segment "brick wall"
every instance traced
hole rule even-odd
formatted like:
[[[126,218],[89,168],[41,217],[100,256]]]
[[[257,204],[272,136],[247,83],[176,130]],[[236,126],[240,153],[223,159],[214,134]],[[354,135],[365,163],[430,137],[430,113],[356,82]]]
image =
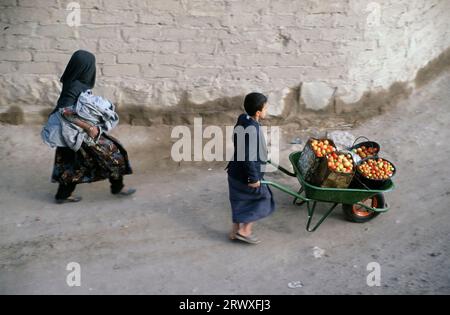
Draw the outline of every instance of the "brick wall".
[[[19,109],[24,112],[25,121],[37,121],[43,110],[53,107],[60,91],[59,78],[72,53],[78,49],[86,49],[96,54],[98,65],[96,93],[105,95],[123,109],[135,107],[166,108],[177,106],[186,101],[190,104],[202,104],[220,99],[237,97],[254,90],[261,91],[270,95],[272,115],[286,114],[286,99],[292,100],[292,92],[298,93],[293,102],[302,109],[323,109],[339,102],[342,108],[358,102],[366,91],[373,93],[389,89],[394,83],[403,82],[412,87],[417,71],[450,46],[450,0],[385,0],[381,1],[355,0],[142,0],[79,0],[81,26],[69,26],[67,22],[69,1],[57,0],[0,0],[0,113]]]

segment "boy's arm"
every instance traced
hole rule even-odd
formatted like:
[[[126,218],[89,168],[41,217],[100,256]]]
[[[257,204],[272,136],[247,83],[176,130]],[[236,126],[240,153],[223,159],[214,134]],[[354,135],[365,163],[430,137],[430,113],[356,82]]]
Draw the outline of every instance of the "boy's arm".
[[[250,155],[250,145],[249,141],[250,135],[246,135],[245,138],[245,158],[244,165],[249,180],[249,184],[254,184],[259,182],[260,180],[260,174],[256,161]]]

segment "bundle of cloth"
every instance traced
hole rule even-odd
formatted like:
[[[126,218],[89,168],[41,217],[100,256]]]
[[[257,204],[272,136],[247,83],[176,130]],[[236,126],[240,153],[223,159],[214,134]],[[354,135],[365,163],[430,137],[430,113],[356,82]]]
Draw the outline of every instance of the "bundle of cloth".
[[[83,142],[90,143],[97,140],[89,137],[87,133],[81,128],[73,123],[70,119],[62,114],[68,109],[74,113],[76,118],[84,121],[99,128],[98,139],[103,132],[108,132],[118,125],[119,117],[115,110],[115,106],[109,101],[102,97],[93,95],[91,89],[81,93],[75,105],[67,107],[60,108],[51,114],[46,124],[42,129],[41,136],[44,142],[51,147],[68,147],[75,151],[79,150]]]

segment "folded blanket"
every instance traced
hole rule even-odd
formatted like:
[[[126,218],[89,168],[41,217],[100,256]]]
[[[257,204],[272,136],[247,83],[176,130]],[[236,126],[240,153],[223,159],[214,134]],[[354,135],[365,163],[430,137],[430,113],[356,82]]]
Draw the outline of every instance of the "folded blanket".
[[[112,103],[102,97],[93,95],[90,89],[85,92],[81,93],[75,105],[70,107],[75,113],[77,118],[96,126],[100,129],[99,136],[103,131],[108,132],[118,125],[119,118]],[[87,143],[94,140],[89,137],[85,131],[63,116],[62,114],[65,108],[61,108],[50,116],[46,124],[42,129],[41,136],[44,142],[51,147],[70,147],[73,151],[78,151],[84,141]]]

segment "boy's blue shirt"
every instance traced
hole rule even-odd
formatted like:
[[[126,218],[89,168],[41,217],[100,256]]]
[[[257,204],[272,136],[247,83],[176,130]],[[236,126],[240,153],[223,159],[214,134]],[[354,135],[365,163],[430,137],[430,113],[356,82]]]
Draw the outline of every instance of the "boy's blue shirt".
[[[233,160],[229,162],[227,168],[229,176],[246,184],[251,183],[255,183],[263,179],[264,173],[262,169],[266,163],[266,158],[261,156],[260,147],[262,146],[263,150],[265,150],[265,139],[260,129],[261,125],[247,114],[241,114],[238,119],[235,128],[241,125],[244,129],[251,126],[255,127],[258,136],[257,139],[257,154],[256,159],[252,160],[249,157],[249,143],[247,135],[245,141],[245,161],[237,161],[237,137],[235,133],[233,137],[234,151]]]

